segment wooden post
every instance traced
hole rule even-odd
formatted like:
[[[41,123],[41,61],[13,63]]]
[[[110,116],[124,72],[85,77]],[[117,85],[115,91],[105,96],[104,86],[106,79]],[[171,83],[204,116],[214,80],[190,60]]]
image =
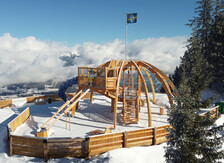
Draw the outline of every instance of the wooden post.
[[[85,139],[85,144],[83,149],[82,147],[83,151],[83,154],[85,158],[85,160],[88,160],[89,158],[90,148],[89,150],[90,142],[90,138],[88,137],[86,138]]]
[[[127,148],[127,144],[128,146],[127,142],[127,138],[128,132],[124,131],[126,132],[123,132],[123,148]]]
[[[114,113],[114,128],[116,128],[117,118],[117,105],[119,90],[120,82],[121,78],[121,74],[124,66],[124,61],[120,60],[122,61],[119,72],[117,80],[116,90],[115,97]]]
[[[130,91],[129,93],[130,87],[130,70],[128,70],[128,91],[127,92],[129,96]]]
[[[153,130],[153,144],[156,145],[157,143],[156,132],[157,134],[157,130],[156,126]]]
[[[93,89],[91,89],[90,100],[91,104],[93,100],[93,95],[94,93]]]
[[[164,107],[160,107],[160,115],[164,115]]]
[[[47,139],[45,139],[43,140],[44,154],[44,161],[47,162],[48,160],[48,152],[47,143]]]
[[[219,107],[220,106],[216,107],[216,117],[218,117],[219,113]]]
[[[125,87],[125,69],[123,72],[123,82],[122,93],[124,93]]]
[[[131,64],[131,72],[132,84],[132,88],[134,88],[134,83],[133,72],[133,68]]]
[[[145,81],[144,78],[143,73],[142,75],[140,68],[142,67],[139,68],[137,64],[136,65],[135,61],[132,60],[132,62],[138,72],[138,75],[140,75],[141,79],[142,80],[145,91],[147,105],[148,115],[148,126],[151,127],[152,125],[151,114],[150,99],[149,101],[148,89]]]
[[[67,128],[67,112],[65,113],[66,125],[66,130]]]
[[[13,144],[12,139],[13,141],[11,134],[10,136],[10,156],[14,155],[13,154],[13,150],[12,145]]]
[[[111,98],[111,112],[114,112],[115,99]]]
[[[124,116],[126,113],[127,105],[125,99],[125,90],[123,93],[123,111],[122,109],[123,115],[123,122],[126,123],[126,118],[128,118]]]
[[[71,130],[71,121],[70,121],[71,109],[69,112],[69,130]]]
[[[140,74],[138,74],[137,83],[137,96],[141,96],[141,78]]]
[[[140,74],[138,74],[137,79],[137,96],[139,97],[138,100],[138,104],[140,104],[141,90],[141,78]],[[139,105],[138,111],[139,113],[141,109],[141,105]]]
[[[136,110],[137,120],[137,124],[139,122],[139,118],[140,106],[140,97],[137,97],[135,103],[135,108],[137,108]]]

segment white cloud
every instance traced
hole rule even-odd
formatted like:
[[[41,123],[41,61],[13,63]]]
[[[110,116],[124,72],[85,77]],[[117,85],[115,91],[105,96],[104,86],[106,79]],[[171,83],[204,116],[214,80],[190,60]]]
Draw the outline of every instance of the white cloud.
[[[0,86],[8,84],[24,82],[39,82],[51,79],[64,81],[77,75],[77,66],[83,66],[96,67],[111,59],[120,59],[124,58],[124,42],[117,39],[111,42],[104,44],[99,44],[91,42],[87,42],[81,45],[76,45],[73,47],[68,47],[62,44],[55,42],[49,42],[38,40],[33,36],[22,38],[16,38],[7,33],[0,37]],[[128,58],[144,60],[156,66],[166,72],[173,72],[174,68],[180,63],[180,56],[183,56],[185,49],[185,43],[187,38],[183,36],[182,37],[164,38],[151,38],[134,41],[128,44]]]

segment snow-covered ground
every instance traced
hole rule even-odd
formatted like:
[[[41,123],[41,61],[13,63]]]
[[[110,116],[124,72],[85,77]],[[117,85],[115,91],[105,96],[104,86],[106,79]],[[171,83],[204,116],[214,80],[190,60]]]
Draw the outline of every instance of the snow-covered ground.
[[[71,117],[71,130],[69,130],[69,125],[67,122],[67,128],[66,130],[66,117],[64,116],[50,128],[48,137],[82,137],[89,136],[90,131],[99,129],[104,131],[106,127],[113,126],[113,117],[114,113],[111,110],[111,100],[105,96],[99,95],[94,95],[94,100],[91,104],[89,99],[79,101],[79,108],[76,112],[75,117]],[[16,135],[20,135],[35,136],[36,130],[42,126],[52,115],[56,113],[58,109],[62,104],[62,102],[56,102],[52,104],[42,105],[34,105],[30,106],[31,115],[27,122],[20,126],[14,133]],[[139,123],[137,124],[124,125],[122,121],[123,120],[122,115],[122,103],[118,103],[118,124],[116,128],[113,132],[117,132],[133,130],[144,128],[148,126],[148,112],[146,106],[142,107],[140,112],[139,119]],[[163,115],[159,115],[160,109],[158,105],[153,105],[151,102],[152,116],[152,121],[153,127],[158,126],[167,125],[167,114]],[[13,110],[18,113],[24,110],[28,105],[18,108],[14,108]],[[68,115],[67,120],[69,123],[69,117]],[[167,109],[165,109],[166,114]]]
[[[94,100],[91,104],[89,100],[81,100],[79,104],[79,108],[76,112],[76,116],[71,118],[71,130],[65,128],[65,117],[63,117],[51,128],[49,137],[83,137],[88,136],[90,131],[97,129],[104,130],[105,128],[113,125],[113,113],[111,113],[111,108],[110,99],[101,95],[94,95]],[[36,130],[52,116],[62,104],[62,102],[55,102],[51,104],[41,105],[25,104],[24,106],[15,108],[8,108],[0,109],[0,162],[44,162],[43,159],[16,155],[11,157],[8,156],[9,152],[9,147],[7,141],[6,125],[18,114],[22,112],[25,108],[30,107],[30,118],[13,133],[17,135],[24,135],[35,136]],[[123,148],[110,151],[98,156],[93,157],[86,161],[85,159],[71,158],[51,159],[47,162],[91,162],[93,163],[98,162],[124,163],[139,162],[143,163],[146,162],[164,162],[165,160],[163,156],[166,143],[164,143],[159,145],[144,147]],[[139,123],[126,126],[122,124],[121,107],[121,102],[118,106],[118,123],[117,128],[113,132],[133,130],[147,127],[148,124],[147,119],[147,110],[146,106],[141,108]],[[159,115],[159,106],[151,104],[152,112],[152,122],[153,126],[167,125],[167,121],[166,108],[165,111],[165,115]],[[169,106],[167,96],[163,94],[157,94],[158,104],[165,106]],[[224,123],[224,114],[216,121],[217,125]]]

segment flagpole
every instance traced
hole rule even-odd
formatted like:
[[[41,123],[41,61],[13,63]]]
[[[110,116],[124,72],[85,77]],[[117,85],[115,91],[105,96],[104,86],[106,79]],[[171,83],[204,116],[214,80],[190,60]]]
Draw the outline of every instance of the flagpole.
[[[126,14],[126,20],[124,21],[126,21],[125,34],[125,59],[126,61],[126,56],[127,48],[126,50],[127,42],[127,12]]]

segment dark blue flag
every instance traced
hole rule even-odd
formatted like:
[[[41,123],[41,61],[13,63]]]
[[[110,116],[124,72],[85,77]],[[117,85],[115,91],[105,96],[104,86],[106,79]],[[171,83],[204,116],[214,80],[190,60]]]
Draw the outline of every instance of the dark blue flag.
[[[137,21],[137,13],[130,13],[132,14],[127,14],[127,23],[136,23]]]

